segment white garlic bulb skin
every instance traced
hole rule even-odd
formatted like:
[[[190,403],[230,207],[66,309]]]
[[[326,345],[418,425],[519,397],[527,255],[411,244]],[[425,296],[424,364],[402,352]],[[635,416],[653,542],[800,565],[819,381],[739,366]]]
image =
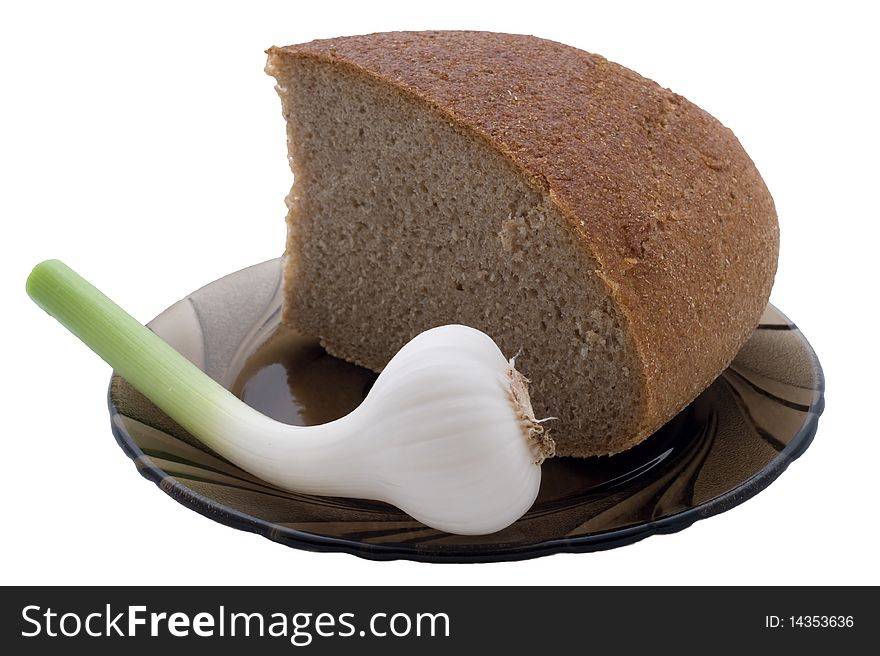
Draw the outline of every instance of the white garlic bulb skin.
[[[517,520],[532,506],[540,488],[542,460],[553,452],[553,444],[533,415],[524,380],[488,335],[464,325],[447,325],[425,331],[406,344],[389,362],[360,406],[342,419],[318,426],[294,427],[278,423],[243,405],[219,421],[214,430],[214,448],[235,463],[276,486],[301,493],[374,499],[392,504],[430,527],[456,534],[486,534],[501,530]],[[225,433],[236,437],[218,445]]]
[[[423,523],[456,534],[482,534],[496,532],[517,520],[532,506],[540,488],[541,466],[549,444],[528,403],[516,398],[513,387],[525,383],[491,338],[478,330],[460,325],[448,325],[423,332],[406,345],[387,365],[363,404],[355,411],[359,423],[369,427],[365,440],[383,446],[375,451],[375,497],[392,503]]]

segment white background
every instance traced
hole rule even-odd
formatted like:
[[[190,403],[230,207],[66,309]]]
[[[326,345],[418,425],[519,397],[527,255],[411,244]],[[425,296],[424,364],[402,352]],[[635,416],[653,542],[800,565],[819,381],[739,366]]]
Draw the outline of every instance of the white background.
[[[409,2],[395,6],[375,2],[119,3],[4,3],[0,22],[0,216],[2,220],[2,497],[0,583],[221,584],[618,584],[651,583],[725,584],[878,583],[878,397],[877,282],[878,168],[876,16],[871,3],[727,3],[726,10],[711,3]],[[527,562],[475,566],[369,562],[347,555],[302,553],[213,522],[179,505],[137,474],[111,437],[104,400],[110,369],[27,299],[23,282],[34,263],[50,257],[62,258],[145,322],[191,291],[223,275],[281,254],[284,237],[284,197],[291,181],[278,99],[263,69],[266,47],[332,36],[387,30],[463,28],[536,34],[605,55],[687,96],[733,128],[757,164],[776,200],[782,233],[780,264],[772,300],[800,326],[815,347],[827,372],[827,408],[813,446],[774,485],[742,506],[683,531],[605,553],[555,556]]]

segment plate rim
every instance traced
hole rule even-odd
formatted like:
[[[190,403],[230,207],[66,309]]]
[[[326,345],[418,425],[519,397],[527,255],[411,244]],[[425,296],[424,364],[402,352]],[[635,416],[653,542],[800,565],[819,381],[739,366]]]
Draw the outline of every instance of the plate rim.
[[[113,419],[118,414],[108,392],[108,403],[111,413],[111,430],[119,446],[134,463],[139,473],[176,501],[203,516],[235,529],[257,534],[289,547],[314,552],[342,552],[375,561],[406,560],[429,563],[483,563],[519,561],[561,553],[586,553],[627,546],[653,535],[676,533],[699,521],[722,513],[745,502],[762,491],[778,478],[811,444],[818,427],[818,420],[824,408],[824,390],[819,390],[821,395],[801,430],[769,464],[738,486],[696,507],[642,524],[570,538],[560,538],[509,548],[493,547],[485,552],[423,553],[416,547],[403,548],[399,546],[376,545],[312,533],[278,525],[242,512],[208,498],[174,479],[153,463]]]
[[[328,536],[279,525],[232,508],[199,493],[167,474],[146,455],[117,419],[122,416],[112,398],[112,378],[107,393],[111,430],[117,443],[141,475],[179,503],[203,516],[235,529],[257,534],[289,547],[314,552],[341,552],[376,561],[404,560],[435,563],[479,563],[519,561],[560,553],[587,553],[629,545],[653,535],[676,533],[698,521],[720,514],[749,500],[771,484],[811,445],[818,428],[818,421],[825,408],[825,376],[817,355],[808,340],[792,321],[774,305],[774,309],[785,319],[806,346],[816,380],[816,395],[798,432],[775,458],[745,481],[718,496],[687,510],[630,526],[573,537],[560,537],[529,544],[507,547],[494,545],[483,550],[460,551],[447,553],[421,550],[418,546],[371,544],[348,539]]]

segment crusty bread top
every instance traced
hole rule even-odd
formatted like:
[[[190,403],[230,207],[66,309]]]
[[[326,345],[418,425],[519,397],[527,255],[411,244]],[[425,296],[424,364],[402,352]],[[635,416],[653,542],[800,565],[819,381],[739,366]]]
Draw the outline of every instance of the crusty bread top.
[[[309,57],[356,68],[428,103],[443,115],[497,147],[558,205],[598,264],[597,272],[624,315],[633,344],[643,364],[644,410],[640,436],[648,435],[691,399],[724,369],[756,324],[767,301],[776,267],[778,232],[774,203],[756,168],[731,131],[686,99],[606,59],[565,45],[528,36],[478,32],[399,32],[333,39],[269,50],[270,56]]]

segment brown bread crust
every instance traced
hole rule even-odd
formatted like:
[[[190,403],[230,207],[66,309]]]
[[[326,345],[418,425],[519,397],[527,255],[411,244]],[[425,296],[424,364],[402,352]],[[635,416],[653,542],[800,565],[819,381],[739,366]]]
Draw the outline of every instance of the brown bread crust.
[[[598,263],[597,274],[626,319],[628,335],[642,365],[639,375],[643,389],[641,419],[634,442],[650,434],[687,404],[727,366],[757,323],[769,296],[777,264],[778,228],[773,200],[753,163],[730,130],[690,101],[611,61],[565,45],[528,36],[478,32],[399,32],[333,39],[269,50],[270,57],[309,57],[356,69],[427,103],[444,116],[502,151],[532,183],[545,192],[569,220],[572,230]]]

